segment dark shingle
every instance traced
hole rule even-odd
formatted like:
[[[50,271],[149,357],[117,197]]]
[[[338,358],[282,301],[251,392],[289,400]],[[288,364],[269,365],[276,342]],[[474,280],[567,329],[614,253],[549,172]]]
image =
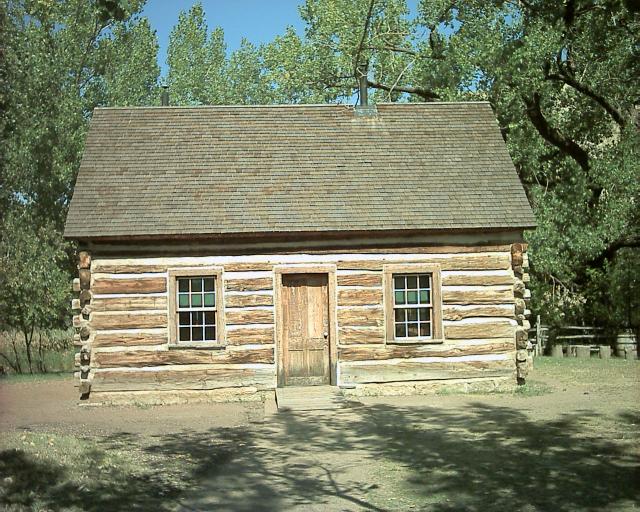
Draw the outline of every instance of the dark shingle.
[[[379,104],[376,118],[356,117],[352,106],[340,105],[173,107],[95,109],[66,225],[66,238],[314,231],[426,229],[523,228],[535,225],[533,215],[488,103]]]

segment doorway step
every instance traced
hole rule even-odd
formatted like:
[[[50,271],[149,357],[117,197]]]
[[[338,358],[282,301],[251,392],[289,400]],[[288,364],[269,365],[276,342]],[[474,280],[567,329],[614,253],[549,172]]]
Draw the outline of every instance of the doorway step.
[[[290,411],[294,412],[301,411],[326,410],[339,409],[349,405],[349,401],[347,401],[337,386],[315,386],[285,387],[276,389],[276,399],[278,411]]]

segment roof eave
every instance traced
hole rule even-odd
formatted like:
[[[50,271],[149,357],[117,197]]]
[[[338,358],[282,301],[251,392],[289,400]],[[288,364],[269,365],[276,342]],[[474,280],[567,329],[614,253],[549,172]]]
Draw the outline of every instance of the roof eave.
[[[252,232],[204,233],[187,234],[181,233],[147,234],[96,235],[78,234],[65,231],[64,238],[68,240],[83,242],[150,242],[187,240],[192,241],[258,241],[288,239],[312,239],[316,238],[333,239],[339,239],[347,237],[357,237],[370,236],[376,238],[383,238],[393,236],[417,236],[424,235],[496,233],[500,232],[532,230],[538,225],[534,222],[517,225],[464,228],[418,229],[392,229],[343,230],[287,231]]]

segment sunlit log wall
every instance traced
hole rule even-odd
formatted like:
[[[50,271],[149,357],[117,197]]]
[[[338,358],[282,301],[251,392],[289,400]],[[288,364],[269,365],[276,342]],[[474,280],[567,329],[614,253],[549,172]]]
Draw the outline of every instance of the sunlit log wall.
[[[263,254],[202,256],[147,256],[140,247],[124,256],[113,249],[79,253],[79,278],[73,281],[78,298],[74,299],[78,376],[81,396],[133,395],[144,392],[202,392],[214,399],[232,399],[273,389],[276,385],[276,359],[274,289],[274,265],[331,264],[336,268],[337,370],[337,385],[354,390],[380,385],[429,381],[460,382],[466,380],[499,379],[524,382],[529,366],[526,349],[528,282],[526,247],[520,244],[460,245],[324,251],[315,249]],[[435,263],[441,268],[443,342],[438,344],[395,344],[386,339],[383,288],[383,266],[387,263]],[[227,346],[223,349],[169,349],[169,326],[168,269],[201,266],[223,267],[224,311]]]

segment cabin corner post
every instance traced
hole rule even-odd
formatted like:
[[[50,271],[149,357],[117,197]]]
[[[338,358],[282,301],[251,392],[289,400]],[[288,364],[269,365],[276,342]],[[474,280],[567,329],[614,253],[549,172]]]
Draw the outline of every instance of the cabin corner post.
[[[511,244],[511,264],[515,279],[514,286],[515,308],[515,315],[518,326],[515,333],[516,355],[516,376],[518,384],[525,384],[528,373],[531,365],[531,361],[528,352],[528,332],[530,328],[528,302],[530,298],[530,293],[525,284],[529,282],[528,266],[527,244],[519,243]]]
[[[77,351],[75,358],[76,373],[74,375],[78,380],[80,399],[87,399],[90,393],[92,380],[91,363],[92,330],[90,324],[92,294],[91,289],[91,254],[87,251],[83,250],[78,252],[78,277],[73,280],[73,290],[78,296],[72,300],[74,334],[74,346]]]

